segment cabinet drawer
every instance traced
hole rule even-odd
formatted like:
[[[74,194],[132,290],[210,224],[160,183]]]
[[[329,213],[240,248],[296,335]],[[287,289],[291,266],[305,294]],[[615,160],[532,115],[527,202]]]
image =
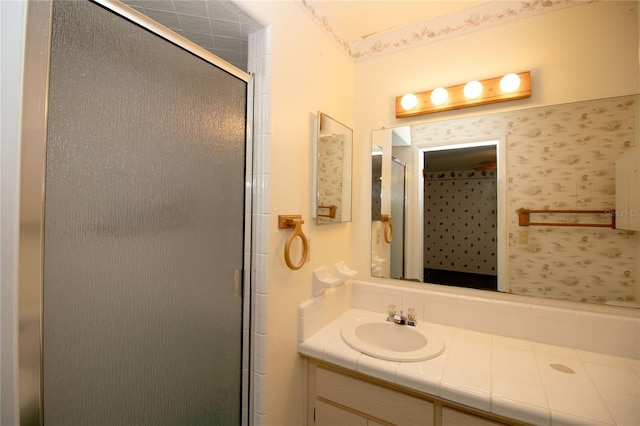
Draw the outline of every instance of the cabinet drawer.
[[[442,407],[442,426],[456,426],[460,425],[471,426],[504,426],[504,424],[488,419],[447,407]]]
[[[412,426],[425,425],[423,426],[433,425],[434,403],[424,400],[351,377],[347,376],[319,367],[316,371],[316,389],[318,397],[341,404],[354,410],[394,424]]]
[[[315,406],[315,426],[368,426],[367,419],[350,412],[321,401],[316,401]]]

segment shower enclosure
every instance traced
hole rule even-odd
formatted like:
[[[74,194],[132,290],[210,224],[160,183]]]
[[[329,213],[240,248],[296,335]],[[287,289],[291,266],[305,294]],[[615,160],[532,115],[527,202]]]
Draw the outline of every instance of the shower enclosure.
[[[391,242],[390,271],[390,278],[405,278],[405,218],[406,214],[405,210],[406,202],[406,163],[392,156],[391,167],[391,215],[393,219],[394,234]]]
[[[37,115],[24,114],[35,148],[23,160],[23,180],[25,184],[21,209],[20,346],[21,423],[52,425],[240,425],[247,406],[247,341],[243,342],[244,277],[247,234],[245,198],[248,76],[154,24],[125,7],[81,1],[30,2],[28,42],[44,47],[27,60],[28,102]]]

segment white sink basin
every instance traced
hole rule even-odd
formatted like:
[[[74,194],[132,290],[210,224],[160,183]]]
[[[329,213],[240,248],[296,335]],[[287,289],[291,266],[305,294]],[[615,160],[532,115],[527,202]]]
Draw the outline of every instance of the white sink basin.
[[[425,325],[420,323],[416,326],[400,325],[382,320],[376,320],[368,318],[361,318],[345,324],[341,330],[341,338],[352,348],[373,357],[393,361],[409,362],[427,360],[438,356],[445,350],[445,341],[439,334]]]

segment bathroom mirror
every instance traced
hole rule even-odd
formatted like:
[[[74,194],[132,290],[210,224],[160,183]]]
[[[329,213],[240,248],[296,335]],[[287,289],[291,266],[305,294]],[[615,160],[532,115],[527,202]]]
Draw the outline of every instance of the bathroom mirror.
[[[372,141],[380,155],[371,157],[381,163],[380,214],[377,218],[372,214],[372,276],[468,287],[555,299],[637,307],[640,300],[640,232],[611,227],[611,212],[615,210],[615,160],[637,144],[638,94],[417,124],[394,129],[373,130]],[[534,223],[559,223],[563,226],[520,226],[516,210],[522,208],[536,210],[570,210],[567,214],[541,213],[531,217]],[[395,228],[392,243],[385,242],[381,217],[388,213]],[[404,240],[399,244],[391,244],[400,236]],[[403,180],[404,186],[393,183]]]
[[[314,174],[313,180],[315,187],[313,191],[315,195],[313,209],[317,224],[331,224],[351,221],[352,213],[352,154],[353,130],[322,112],[318,112],[317,119],[317,135],[315,139]]]

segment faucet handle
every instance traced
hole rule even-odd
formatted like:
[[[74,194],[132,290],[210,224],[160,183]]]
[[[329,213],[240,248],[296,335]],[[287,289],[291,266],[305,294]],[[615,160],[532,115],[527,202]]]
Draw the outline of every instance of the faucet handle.
[[[394,316],[396,312],[396,308],[395,305],[389,305],[388,310],[388,314],[391,318],[392,317]]]
[[[407,324],[413,326],[415,326],[417,322],[416,319],[415,309],[413,308],[408,308],[407,320]]]
[[[408,308],[408,311],[407,318],[411,320],[415,320],[415,309],[413,308]]]

